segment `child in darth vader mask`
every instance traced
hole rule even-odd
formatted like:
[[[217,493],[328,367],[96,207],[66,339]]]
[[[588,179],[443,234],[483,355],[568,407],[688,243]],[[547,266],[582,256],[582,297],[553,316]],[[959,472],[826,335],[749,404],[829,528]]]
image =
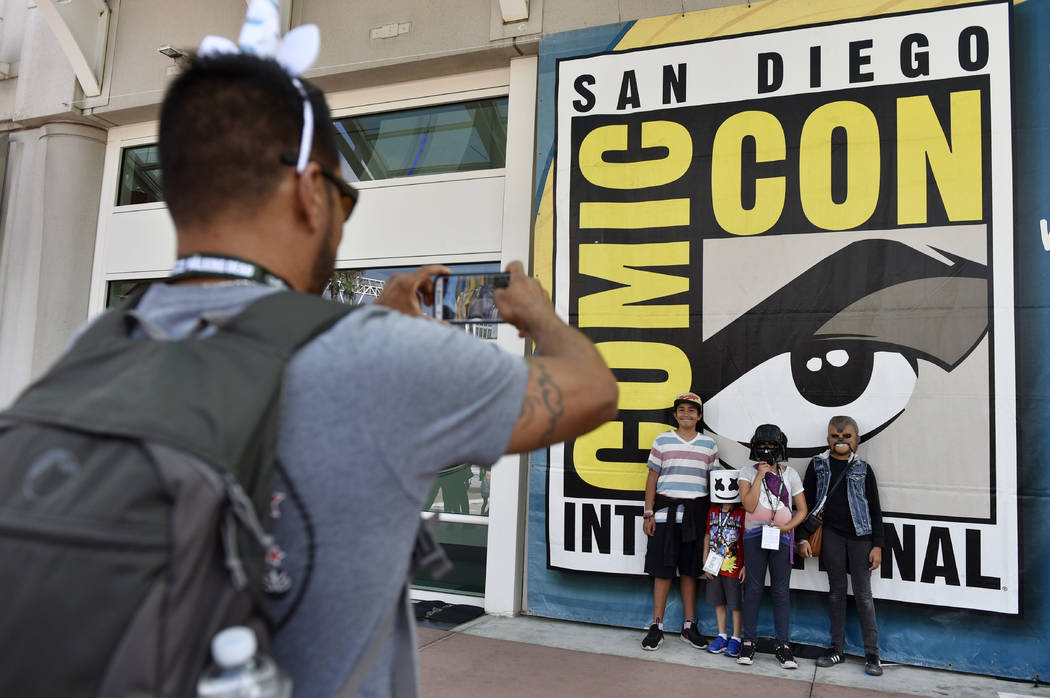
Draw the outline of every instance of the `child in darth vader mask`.
[[[764,424],[757,428],[750,444],[754,465],[741,469],[739,483],[742,505],[746,512],[742,549],[746,563],[746,575],[743,599],[743,643],[737,663],[749,665],[753,662],[756,650],[758,612],[767,568],[771,579],[777,659],[782,668],[793,669],[798,668],[788,644],[790,605],[789,586],[794,543],[794,529],[807,515],[807,506],[801,479],[796,471],[787,464],[787,437],[776,424]]]
[[[787,461],[787,437],[776,424],[765,424],[758,427],[750,443],[750,451],[749,458],[753,461],[764,463],[772,466],[778,463]]]

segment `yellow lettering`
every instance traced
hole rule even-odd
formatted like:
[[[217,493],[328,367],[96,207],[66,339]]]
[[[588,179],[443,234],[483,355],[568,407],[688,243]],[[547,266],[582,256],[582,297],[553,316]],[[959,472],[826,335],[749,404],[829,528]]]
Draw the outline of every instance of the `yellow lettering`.
[[[927,161],[941,196],[949,221],[979,220],[983,217],[981,96],[978,90],[951,93],[950,98],[950,146],[928,96],[905,97],[897,99],[897,152],[898,224],[926,223],[928,219],[927,184]]]
[[[853,101],[840,101],[824,105],[812,112],[803,125],[800,141],[799,167],[801,204],[806,217],[816,226],[829,230],[845,230],[861,225],[872,216],[878,203],[881,171],[879,129],[875,116],[868,107]],[[835,203],[832,197],[832,133],[838,127],[845,128],[847,135],[846,166],[847,198],[841,203]]]
[[[687,277],[641,270],[632,267],[676,266],[689,264],[689,241],[636,244],[584,244],[579,246],[579,273],[620,283],[622,287],[596,293],[580,298],[578,327],[629,327],[634,328],[689,327],[689,308],[688,304],[672,305],[639,304],[645,301],[689,291],[689,281]]]
[[[733,115],[718,127],[712,147],[712,172],[711,187],[713,211],[718,224],[729,233],[736,235],[755,235],[770,229],[780,218],[785,202],[786,185],[784,177],[762,177],[755,180],[756,195],[754,208],[743,209],[742,194],[742,143],[745,137],[754,137],[756,145],[756,161],[760,163],[785,160],[786,152],[785,136],[780,122],[770,113],[758,111],[747,111]]]
[[[618,409],[623,410],[639,410],[658,409],[667,405],[668,396],[680,391],[680,386],[692,384],[692,371],[689,359],[681,349],[673,345],[651,342],[629,341],[611,341],[595,344],[610,369],[652,369],[662,371],[666,374],[666,379],[658,382],[620,381]]]
[[[591,432],[576,439],[573,448],[573,461],[577,474],[587,483],[603,489],[628,491],[642,491],[645,487],[648,469],[644,462],[601,461],[598,456],[598,451],[602,449],[623,449],[623,423],[619,421],[606,423]],[[659,423],[641,422],[638,425],[638,448],[648,449],[657,435],[669,429],[668,425]],[[666,403],[666,394],[662,400]]]
[[[584,177],[594,185],[610,189],[634,189],[664,185],[676,180],[686,173],[692,161],[692,141],[688,130],[680,124],[668,121],[648,121],[641,124],[641,147],[645,149],[652,148],[667,148],[667,153],[664,157],[632,162],[608,162],[603,159],[604,154],[611,151],[626,151],[628,147],[628,125],[610,125],[597,128],[587,134],[579,148],[579,166]]]

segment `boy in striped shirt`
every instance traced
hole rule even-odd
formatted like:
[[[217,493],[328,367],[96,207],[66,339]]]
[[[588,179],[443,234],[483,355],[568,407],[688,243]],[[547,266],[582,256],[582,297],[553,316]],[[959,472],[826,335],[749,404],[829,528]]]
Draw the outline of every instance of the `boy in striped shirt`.
[[[679,428],[661,434],[655,438],[647,465],[649,469],[645,492],[645,508],[643,516],[643,532],[649,537],[645,561],[645,571],[654,577],[653,621],[642,643],[643,650],[656,650],[663,640],[663,617],[672,579],[680,575],[684,620],[681,638],[701,650],[708,644],[699,632],[695,620],[697,578],[700,573],[700,561],[708,504],[708,471],[719,466],[717,446],[712,439],[697,432],[702,415],[702,402],[695,393],[684,393],[675,397],[672,412]]]

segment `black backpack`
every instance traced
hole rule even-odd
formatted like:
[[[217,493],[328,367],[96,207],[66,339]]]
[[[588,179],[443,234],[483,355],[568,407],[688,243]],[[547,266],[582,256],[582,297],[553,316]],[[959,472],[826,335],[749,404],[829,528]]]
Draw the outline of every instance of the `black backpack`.
[[[214,633],[228,625],[251,625],[265,648],[269,637],[261,590],[265,550],[272,542],[261,522],[267,522],[285,364],[297,348],[347,314],[350,307],[293,291],[268,294],[232,317],[210,317],[215,333],[167,341],[157,340],[158,329],[133,310],[141,291],[119,309],[101,316],[47,374],[28,388],[0,418],[0,639],[0,691],[7,696],[193,696]],[[133,327],[138,326],[152,339],[129,339]]]

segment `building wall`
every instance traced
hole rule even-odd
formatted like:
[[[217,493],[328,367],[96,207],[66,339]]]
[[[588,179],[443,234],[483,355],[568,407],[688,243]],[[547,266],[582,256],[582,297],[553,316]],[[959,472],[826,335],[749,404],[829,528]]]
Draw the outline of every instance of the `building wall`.
[[[0,132],[11,132],[2,234],[7,257],[39,243],[24,238],[30,229],[21,224],[40,203],[22,181],[46,182],[47,189],[72,188],[76,201],[87,201],[102,189],[103,164],[43,171],[44,158],[30,159],[13,153],[35,139],[29,131],[54,122],[78,123],[106,131],[112,144],[116,126],[150,127],[175,62],[156,51],[162,44],[190,50],[207,34],[237,37],[245,8],[241,2],[200,0],[172,3],[159,0],[107,0],[111,12],[100,96],[85,97],[69,62],[37,3],[24,0],[0,0],[0,63],[10,64],[14,77],[0,78]],[[531,0],[528,20],[503,25],[498,0],[393,0],[381,3],[348,3],[337,0],[305,0],[282,3],[290,25],[314,22],[322,28],[322,52],[307,75],[330,94],[346,92],[345,110],[375,111],[414,93],[434,98],[435,87],[418,89],[421,79],[452,80],[490,70],[507,72],[513,59],[536,53],[540,35],[734,3],[709,0],[653,0],[625,3],[615,0]],[[31,325],[47,326],[48,348],[21,332],[4,332],[0,339],[0,356],[9,357],[0,386],[0,400],[8,399],[54,357],[50,347],[87,316],[86,285],[68,297],[61,322],[33,311]],[[155,256],[141,270],[156,272],[171,248],[171,243],[151,244],[124,230],[130,248],[116,249],[118,238],[96,241],[90,225],[78,232],[87,238],[68,248],[79,252],[78,267],[91,268],[95,248],[106,261],[115,257]],[[365,188],[362,206],[339,257],[390,257],[366,231],[383,216],[388,201],[404,192]],[[488,240],[457,238],[471,253],[492,253],[501,239],[492,216],[480,220],[490,236]],[[6,298],[31,294],[24,278],[8,274],[0,290]],[[151,234],[170,235],[170,227],[162,207],[154,207]],[[397,23],[400,33],[390,38],[373,38],[373,30]],[[442,189],[464,189],[464,185],[440,184],[423,202],[441,200]],[[98,284],[90,290],[90,308],[97,311],[101,302]],[[498,198],[500,185],[490,180],[486,196]],[[451,249],[433,247],[424,251],[439,256],[455,252]],[[433,222],[442,213],[453,215],[456,211],[438,209],[425,218]],[[93,209],[110,208],[109,191]],[[47,218],[37,232],[42,236],[53,218]],[[118,264],[111,271],[134,271]],[[455,225],[462,232],[473,226]]]

